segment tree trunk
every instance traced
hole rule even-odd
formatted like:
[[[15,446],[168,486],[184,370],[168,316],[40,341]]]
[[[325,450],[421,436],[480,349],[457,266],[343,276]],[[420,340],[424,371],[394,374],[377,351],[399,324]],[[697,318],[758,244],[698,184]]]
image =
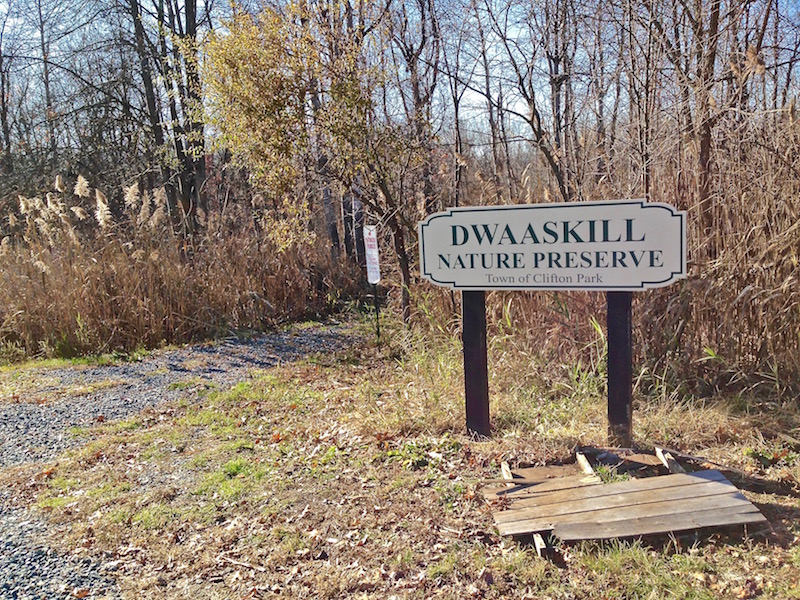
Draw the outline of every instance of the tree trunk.
[[[45,119],[49,141],[50,163],[51,168],[55,168],[57,161],[57,143],[55,125],[55,114],[51,88],[50,66],[49,55],[49,44],[46,37],[45,24],[42,8],[41,0],[36,3],[38,19],[37,24],[39,29],[41,58],[43,67],[42,73],[45,96]]]
[[[164,0],[157,0],[157,18],[160,25],[158,33],[159,45],[159,60],[165,88],[167,92],[168,104],[172,133],[172,143],[179,165],[185,164],[186,159],[182,139],[184,134],[179,117],[175,97],[174,74],[166,42],[166,32],[174,27],[174,18],[170,7],[168,21],[164,9]],[[170,215],[174,218],[177,213],[179,200],[184,210],[183,200],[185,185],[182,176],[179,177],[177,194],[173,185],[167,185]]]
[[[197,45],[197,0],[185,0],[185,43],[184,52],[189,52],[190,56],[184,56],[183,61],[187,79],[186,96],[188,107],[184,112],[187,123],[186,127],[187,137],[187,151],[188,159],[186,167],[190,184],[190,196],[191,204],[190,213],[194,218],[194,212],[198,207],[207,213],[207,204],[203,190],[206,178],[204,125],[203,118],[202,88],[198,66]]]
[[[711,231],[713,227],[714,215],[713,198],[711,194],[711,159],[713,124],[713,118],[711,114],[711,94],[717,53],[721,0],[713,0],[711,4],[711,12],[703,50],[703,59],[700,65],[700,92],[698,100],[698,123],[699,127],[698,136],[699,149],[698,156],[698,200],[702,217],[701,222],[706,238],[712,240]],[[709,249],[712,259],[717,252],[713,247]]]
[[[9,175],[13,173],[13,160],[11,152],[11,136],[8,115],[9,88],[10,84],[9,79],[10,73],[5,62],[5,58],[2,53],[2,48],[0,45],[0,125],[2,129],[3,140],[2,141],[2,160],[0,163],[4,174]]]
[[[353,261],[356,257],[356,251],[354,241],[354,206],[352,189],[347,189],[342,197],[342,212],[343,228],[345,252],[347,257]]]
[[[494,189],[495,198],[498,202],[502,199],[499,171],[501,167],[501,163],[499,147],[499,135],[495,111],[495,106],[493,96],[491,90],[491,75],[484,29],[479,19],[477,25],[481,47],[481,60],[483,68],[484,82],[483,80],[484,87],[483,92],[487,102],[487,116],[490,128],[492,159],[492,182]]]
[[[406,249],[403,229],[400,225],[395,211],[393,211],[388,221],[388,224],[392,233],[395,252],[397,257],[401,273],[402,285],[401,297],[402,311],[402,317],[403,321],[406,325],[410,324],[410,292],[411,282],[409,258]]]
[[[454,153],[454,179],[453,206],[458,207],[461,201],[461,192],[463,177],[463,139],[460,125],[459,104],[457,101],[454,106],[455,114],[455,130]]]
[[[129,0],[130,13],[134,27],[134,35],[137,53],[140,63],[140,73],[144,89],[146,105],[154,143],[156,149],[160,149],[164,143],[164,135],[161,123],[161,118],[156,99],[156,93],[145,43],[145,34],[141,19],[141,10],[138,0]]]
[[[331,242],[331,256],[334,260],[339,256],[340,246],[340,242],[335,213],[335,209],[331,187],[327,184],[323,186],[322,194],[323,202],[323,211],[329,239]]]

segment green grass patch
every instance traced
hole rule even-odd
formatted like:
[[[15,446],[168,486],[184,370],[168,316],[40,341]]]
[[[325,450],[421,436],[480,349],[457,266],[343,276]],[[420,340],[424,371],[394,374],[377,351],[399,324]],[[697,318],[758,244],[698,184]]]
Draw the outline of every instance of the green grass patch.
[[[25,359],[17,362],[12,360],[0,365],[0,373],[17,372],[21,371],[58,369],[93,366],[108,366],[139,361],[152,354],[152,352],[144,349],[139,349],[129,352],[119,352],[61,358],[62,357]],[[18,355],[19,359],[23,357],[22,353]]]
[[[43,497],[37,500],[36,504],[39,508],[47,510],[59,509],[63,509],[69,505],[76,503],[76,497],[67,495],[65,496],[57,496]]]
[[[146,530],[162,530],[168,526],[179,514],[174,507],[167,504],[159,503],[153,503],[133,514],[130,519],[131,523]]]
[[[106,502],[110,502],[122,495],[131,490],[132,484],[126,481],[127,482],[108,483],[92,488],[87,491],[87,496],[91,498],[95,498]]]
[[[651,598],[655,594],[661,597],[711,600],[717,596],[700,584],[705,581],[702,577],[707,567],[702,561],[681,555],[672,556],[662,554],[637,542],[619,542],[615,541],[603,545],[585,544],[578,561],[589,571],[589,579],[599,588],[615,591],[610,597],[641,599]]]

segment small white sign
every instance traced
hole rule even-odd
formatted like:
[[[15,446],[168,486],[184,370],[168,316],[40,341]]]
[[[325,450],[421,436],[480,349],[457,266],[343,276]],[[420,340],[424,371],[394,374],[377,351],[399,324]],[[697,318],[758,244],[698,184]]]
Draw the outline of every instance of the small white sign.
[[[363,231],[365,246],[365,251],[367,271],[367,279],[370,284],[377,284],[380,280],[379,253],[377,235],[377,227],[373,225],[365,225]]]
[[[646,202],[642,200],[620,200],[616,201],[455,208],[431,215],[419,224],[421,275],[435,284],[455,289],[496,290],[508,289],[529,290],[564,290],[577,289],[633,291],[665,286],[686,276],[686,213],[666,204]]]

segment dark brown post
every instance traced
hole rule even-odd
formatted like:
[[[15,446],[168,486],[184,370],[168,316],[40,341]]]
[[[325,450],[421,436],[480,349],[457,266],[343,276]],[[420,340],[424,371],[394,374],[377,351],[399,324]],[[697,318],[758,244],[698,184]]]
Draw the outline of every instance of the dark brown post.
[[[490,432],[486,322],[485,305],[485,291],[465,291],[462,294],[463,343],[466,405],[466,422],[468,433],[489,438]]]
[[[609,443],[619,447],[631,447],[632,417],[632,333],[631,318],[632,292],[617,292],[609,291],[607,295],[607,334],[608,352],[607,356]]]

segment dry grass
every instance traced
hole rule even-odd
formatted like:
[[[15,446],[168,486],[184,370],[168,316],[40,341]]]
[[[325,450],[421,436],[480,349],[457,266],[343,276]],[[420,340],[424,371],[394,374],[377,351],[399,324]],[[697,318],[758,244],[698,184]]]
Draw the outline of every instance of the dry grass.
[[[800,561],[797,490],[800,444],[790,438],[799,424],[796,408],[786,401],[779,410],[744,399],[637,396],[636,439],[642,446],[665,443],[743,469],[738,481],[772,522],[765,536],[745,540],[716,534],[696,542],[672,539],[570,547],[563,569],[541,559],[524,543],[497,537],[480,491],[479,479],[497,476],[502,459],[514,465],[570,460],[574,443],[604,444],[604,376],[591,361],[592,351],[602,353],[602,344],[588,350],[589,360],[568,366],[538,361],[519,337],[509,336],[492,348],[492,395],[493,440],[479,443],[464,436],[459,344],[448,332],[417,329],[411,333],[393,323],[384,323],[387,345],[370,345],[265,371],[254,380],[224,392],[212,392],[197,404],[180,403],[92,430],[85,446],[49,466],[4,475],[5,483],[23,491],[57,527],[56,543],[72,553],[114,562],[128,598],[310,597],[315,598],[505,598],[658,598],[787,598],[800,596]]]
[[[665,122],[652,156],[650,200],[668,203],[687,211],[688,279],[668,287],[634,295],[634,357],[643,370],[638,384],[649,393],[660,394],[665,386],[679,394],[690,392],[710,398],[721,392],[765,396],[800,395],[800,283],[796,276],[800,251],[800,124],[781,115],[736,115],[721,120],[715,130],[709,231],[705,233],[696,186],[696,158],[692,144],[676,135],[675,123]],[[590,317],[605,325],[605,296],[599,293],[491,293],[486,298],[490,325],[498,336],[515,329],[546,360],[583,358],[595,335]],[[582,180],[582,197],[593,200],[642,197],[640,169],[632,169],[626,154],[621,153],[612,173],[600,183]],[[421,285],[415,291],[422,318],[454,312],[450,293]],[[494,204],[494,190],[469,179],[465,202],[472,204]],[[531,182],[526,193],[510,202],[542,202],[553,196],[539,183]],[[481,165],[470,165],[470,174]]]
[[[188,238],[174,234],[163,190],[140,193],[136,185],[128,189],[119,214],[113,214],[105,196],[80,179],[73,193],[53,192],[37,198],[20,198],[13,202],[7,218],[10,226],[0,248],[0,338],[7,360],[29,355],[67,356],[151,347],[211,337],[234,330],[269,328],[281,322],[330,311],[352,287],[353,275],[332,261],[329,253],[299,221],[277,221],[271,212],[234,205],[202,219],[202,232]]]
[[[354,275],[332,260],[325,234],[312,235],[324,219],[301,199],[288,199],[278,208],[233,203],[200,216],[202,233],[188,239],[174,235],[167,219],[164,190],[144,192],[130,187],[118,205],[80,179],[72,192],[54,192],[9,203],[0,270],[0,336],[7,358],[29,355],[70,355],[158,345],[208,337],[230,329],[259,329],[329,309],[352,292]],[[800,372],[800,289],[796,278],[800,213],[800,131],[797,124],[766,116],[738,122],[720,122],[716,131],[710,232],[705,233],[695,191],[692,147],[667,135],[653,158],[651,200],[671,203],[688,211],[689,279],[666,288],[635,295],[634,357],[642,369],[638,385],[649,395],[695,393],[710,398],[723,391],[769,397],[800,393],[797,383]],[[533,355],[543,360],[590,361],[596,333],[591,317],[604,324],[605,297],[598,293],[489,293],[489,320],[494,338],[520,332]],[[455,332],[458,319],[444,320],[441,315],[458,314],[458,297],[420,282],[411,290],[419,322]],[[639,176],[620,164],[603,185],[587,184],[584,195],[595,200],[637,195],[629,183]],[[384,251],[383,268],[391,306],[398,304],[401,292],[392,253]],[[466,181],[468,202],[480,203],[493,195],[473,180]],[[541,183],[524,193],[524,201],[540,201],[547,197]],[[409,254],[415,255],[413,234],[409,239]]]
[[[641,316],[640,341],[644,358],[655,372],[666,372],[677,383],[697,383],[696,389],[710,395],[723,388],[765,394],[800,393],[796,383],[800,367],[800,308],[800,287],[796,278],[800,211],[800,155],[797,151],[800,134],[797,124],[780,116],[740,120],[733,115],[718,126],[710,208],[712,220],[710,231],[704,234],[699,206],[686,183],[693,173],[681,172],[665,162],[654,177],[657,183],[653,199],[674,202],[688,211],[690,277],[684,285],[640,298],[638,309]]]

